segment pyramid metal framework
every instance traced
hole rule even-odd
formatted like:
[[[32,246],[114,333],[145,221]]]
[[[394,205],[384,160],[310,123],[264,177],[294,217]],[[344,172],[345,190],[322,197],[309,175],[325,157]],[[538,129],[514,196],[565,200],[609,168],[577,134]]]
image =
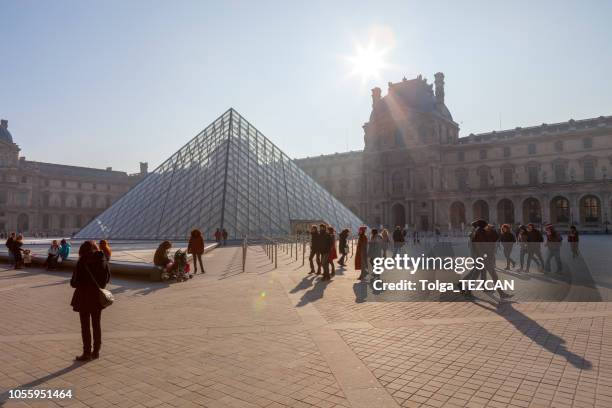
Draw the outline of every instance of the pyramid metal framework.
[[[140,240],[185,239],[193,228],[200,228],[208,238],[218,228],[224,228],[228,231],[230,239],[272,237],[290,234],[292,222],[322,220],[338,228],[351,228],[354,232],[363,222],[301,169],[284,153],[232,108],[230,108],[128,192],[76,234],[78,239],[115,239]]]

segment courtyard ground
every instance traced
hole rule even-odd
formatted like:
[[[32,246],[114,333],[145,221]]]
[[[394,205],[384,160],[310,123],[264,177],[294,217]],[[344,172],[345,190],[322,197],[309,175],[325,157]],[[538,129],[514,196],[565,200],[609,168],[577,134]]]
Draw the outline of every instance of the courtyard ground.
[[[492,298],[469,302],[369,302],[359,298],[361,287],[352,268],[340,269],[330,284],[308,275],[301,261],[279,252],[279,266],[276,270],[260,247],[249,247],[246,271],[242,273],[241,248],[231,247],[216,249],[204,258],[207,273],[181,284],[150,283],[115,277],[110,285],[117,302],[102,313],[103,341],[101,359],[81,365],[72,360],[82,350],[78,317],[70,308],[69,273],[30,269],[15,271],[5,264],[0,266],[0,403],[8,407],[29,406],[116,407],[368,407],[612,407],[612,302],[521,302],[498,305]],[[73,389],[72,400],[11,400],[8,389]]]

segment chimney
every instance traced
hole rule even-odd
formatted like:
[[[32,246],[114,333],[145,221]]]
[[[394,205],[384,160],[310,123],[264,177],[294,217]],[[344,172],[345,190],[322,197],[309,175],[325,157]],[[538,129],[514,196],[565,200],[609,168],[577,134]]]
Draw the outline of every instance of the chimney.
[[[374,107],[381,99],[381,89],[378,87],[376,87],[372,89],[372,106],[374,109]]]
[[[8,120],[4,119],[0,120],[0,127],[5,128],[3,129],[8,129]]]
[[[140,162],[140,174],[142,175],[146,175],[148,172],[148,162]]]
[[[444,96],[445,98],[444,89],[444,74],[441,72],[439,72],[435,74],[435,92],[436,102],[440,104],[444,104]]]

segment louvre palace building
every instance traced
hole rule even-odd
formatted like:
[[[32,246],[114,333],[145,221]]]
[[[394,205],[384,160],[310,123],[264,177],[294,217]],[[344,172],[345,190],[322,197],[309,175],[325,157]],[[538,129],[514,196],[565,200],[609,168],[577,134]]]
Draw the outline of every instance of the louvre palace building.
[[[552,223],[563,231],[573,224],[581,231],[600,232],[607,230],[612,211],[612,116],[600,117],[475,134],[459,137],[459,127],[445,104],[444,75],[436,72],[433,85],[422,77],[388,84],[387,94],[383,96],[380,88],[372,89],[372,109],[369,120],[364,125],[364,150],[299,159],[295,162],[369,225],[390,227],[400,225],[423,231],[430,231],[437,227],[444,231],[461,232],[474,218],[484,218],[495,224]]]
[[[141,163],[139,174],[129,175],[124,172],[108,169],[98,169],[40,162],[27,160],[23,157],[19,157],[20,150],[8,129],[8,121],[3,119],[0,123],[0,234],[4,236],[11,230],[31,236],[70,236],[99,214],[127,191],[147,173],[147,163]]]

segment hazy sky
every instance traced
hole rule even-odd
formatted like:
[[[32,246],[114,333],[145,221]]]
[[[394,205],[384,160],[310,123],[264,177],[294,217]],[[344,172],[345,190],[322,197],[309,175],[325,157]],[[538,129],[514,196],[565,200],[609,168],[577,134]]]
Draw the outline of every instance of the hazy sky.
[[[148,161],[152,169],[228,108],[234,107],[292,158],[363,148],[362,124],[368,119],[371,104],[370,89],[379,85],[386,94],[387,82],[420,74],[432,80],[437,70],[446,74],[446,102],[463,135],[500,128],[511,128],[612,114],[612,1],[479,1],[374,1],[370,2],[312,1],[221,1],[0,1],[0,117],[8,119],[11,132],[27,159],[137,171],[139,161]],[[363,80],[348,75],[352,68],[347,58],[354,54],[356,44],[367,44],[374,35],[378,46],[390,49],[384,56],[388,65],[377,79]]]

